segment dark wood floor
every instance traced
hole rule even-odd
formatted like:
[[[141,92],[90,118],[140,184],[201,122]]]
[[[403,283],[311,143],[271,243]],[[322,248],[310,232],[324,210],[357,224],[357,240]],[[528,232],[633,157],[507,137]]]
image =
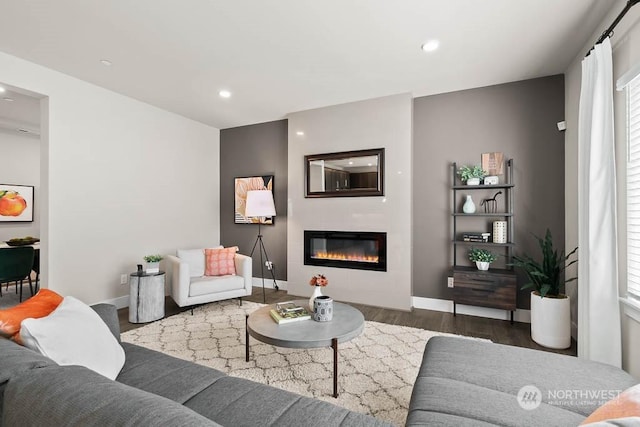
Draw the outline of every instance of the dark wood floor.
[[[415,309],[410,312],[401,311],[350,303],[354,307],[362,312],[366,320],[390,324],[414,327],[429,330],[488,339],[494,342],[498,343],[561,353],[575,356],[577,352],[576,342],[572,340],[572,346],[565,350],[552,350],[538,345],[530,337],[530,324],[516,322],[512,325],[507,321],[458,314],[455,318],[452,313]],[[286,291],[266,289],[266,302],[269,304],[298,298],[288,295]],[[128,322],[128,308],[119,310],[120,327],[123,332],[142,326],[144,324],[132,324]],[[165,303],[165,315],[170,316],[188,310],[177,306],[171,297],[167,297]],[[255,289],[253,295],[243,300],[263,303],[263,298],[261,290]]]

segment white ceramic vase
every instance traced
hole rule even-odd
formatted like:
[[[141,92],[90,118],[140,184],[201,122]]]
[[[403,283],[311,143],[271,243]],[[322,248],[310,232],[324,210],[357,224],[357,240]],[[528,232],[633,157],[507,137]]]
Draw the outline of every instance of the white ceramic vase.
[[[149,274],[158,273],[159,273],[159,262],[147,262],[146,264],[145,273]]]
[[[561,298],[540,297],[539,293],[531,292],[531,337],[537,343],[548,348],[561,349],[565,349],[570,347],[571,341],[570,300],[568,296]]]
[[[478,270],[485,271],[489,270],[490,263],[488,262],[476,261],[476,265]]]
[[[314,311],[314,301],[316,297],[322,296],[321,288],[323,288],[320,286],[314,286],[314,291],[309,300],[309,308],[311,313],[315,312]]]
[[[466,200],[463,206],[463,212],[467,214],[471,214],[476,212],[476,207],[471,197],[471,195],[466,195]]]

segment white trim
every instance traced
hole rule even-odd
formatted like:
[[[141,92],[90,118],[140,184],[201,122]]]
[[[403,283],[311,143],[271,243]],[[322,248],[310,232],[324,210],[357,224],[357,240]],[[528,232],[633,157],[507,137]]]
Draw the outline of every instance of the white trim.
[[[618,298],[623,305],[623,309],[625,314],[629,317],[640,323],[640,302],[634,298],[626,296],[628,297],[624,297]]]
[[[628,84],[640,75],[640,63],[638,63],[633,66],[616,81],[616,87],[617,91],[621,91],[625,89]]]
[[[114,298],[100,302],[101,303],[110,304],[115,305],[117,309],[120,309],[125,308],[129,306],[129,295],[125,295],[115,298]]]
[[[510,320],[510,313],[504,310],[482,307],[472,306],[457,304],[457,314],[476,316],[501,320]],[[412,305],[414,308],[453,313],[453,301],[448,300],[418,297],[412,297]],[[514,314],[514,321],[525,323],[530,323],[531,319],[530,310],[521,309],[517,309]]]
[[[262,288],[262,278],[258,277],[252,277],[252,283],[253,287]],[[264,282],[265,289],[274,289],[273,284],[273,279],[265,277]],[[287,281],[280,280],[276,279],[276,283],[280,290],[287,290]]]

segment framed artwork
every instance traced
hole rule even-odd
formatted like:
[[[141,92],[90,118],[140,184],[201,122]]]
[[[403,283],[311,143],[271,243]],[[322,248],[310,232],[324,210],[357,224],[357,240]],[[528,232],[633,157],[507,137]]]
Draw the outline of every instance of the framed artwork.
[[[14,185],[6,184],[0,184],[0,222],[33,222],[34,188],[33,186]]]
[[[499,152],[493,152],[491,153],[482,153],[482,169],[487,172],[489,176],[504,175],[504,157],[503,153]]]
[[[251,190],[269,190],[273,192],[273,175],[266,175],[268,176],[243,177],[235,178],[234,194],[235,200],[234,209],[235,207],[234,218],[234,222],[237,224],[258,224],[256,223],[271,225],[274,223],[274,217],[246,217],[245,213],[247,192]]]

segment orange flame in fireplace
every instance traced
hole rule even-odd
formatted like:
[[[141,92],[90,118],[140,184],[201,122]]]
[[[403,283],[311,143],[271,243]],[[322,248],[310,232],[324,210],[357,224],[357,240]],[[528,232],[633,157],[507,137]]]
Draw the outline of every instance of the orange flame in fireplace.
[[[379,263],[379,256],[369,256],[357,254],[353,254],[336,252],[330,252],[318,251],[313,254],[312,258],[319,259],[339,260],[344,261],[369,262],[367,263]]]

